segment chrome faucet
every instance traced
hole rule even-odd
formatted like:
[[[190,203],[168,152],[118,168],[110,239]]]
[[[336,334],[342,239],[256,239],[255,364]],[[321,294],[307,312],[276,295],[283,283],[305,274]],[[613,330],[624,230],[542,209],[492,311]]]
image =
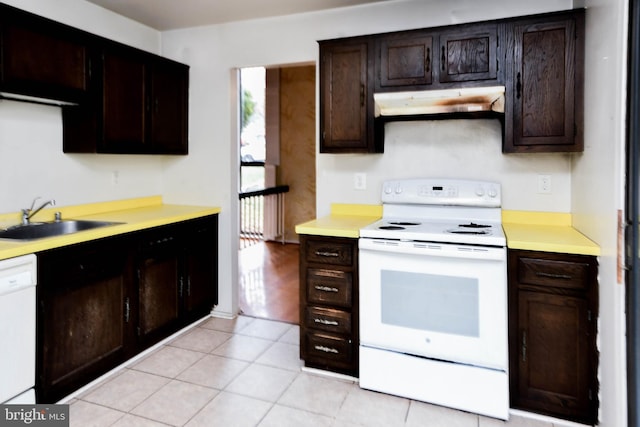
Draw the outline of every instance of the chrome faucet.
[[[30,219],[35,215],[41,210],[48,205],[55,206],[55,200],[51,200],[47,201],[40,206],[34,210],[35,204],[40,197],[36,197],[32,203],[31,208],[27,209],[22,209],[22,225],[26,225],[30,224]]]

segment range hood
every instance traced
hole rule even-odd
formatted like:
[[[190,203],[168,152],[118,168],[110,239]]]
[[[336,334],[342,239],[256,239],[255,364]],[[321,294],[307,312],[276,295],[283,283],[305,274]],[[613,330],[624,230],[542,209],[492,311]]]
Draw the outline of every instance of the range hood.
[[[504,113],[504,104],[505,86],[501,86],[464,88],[420,91],[374,93],[375,117],[392,116],[416,116],[461,113],[489,112]]]
[[[0,91],[0,100],[3,99],[14,101],[26,102],[40,104],[44,105],[61,106],[74,106],[79,104],[72,102],[57,100],[58,99],[47,98],[25,95],[9,92]]]

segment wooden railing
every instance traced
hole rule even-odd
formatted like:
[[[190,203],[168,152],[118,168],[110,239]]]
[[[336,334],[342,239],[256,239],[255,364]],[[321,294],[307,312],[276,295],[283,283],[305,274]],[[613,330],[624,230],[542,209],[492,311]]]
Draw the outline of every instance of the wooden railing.
[[[239,194],[240,204],[240,248],[248,247],[259,241],[266,240],[276,240],[279,238],[284,245],[285,241],[285,232],[284,221],[285,217],[284,204],[285,193],[289,191],[289,185],[281,185],[260,190],[241,193]]]

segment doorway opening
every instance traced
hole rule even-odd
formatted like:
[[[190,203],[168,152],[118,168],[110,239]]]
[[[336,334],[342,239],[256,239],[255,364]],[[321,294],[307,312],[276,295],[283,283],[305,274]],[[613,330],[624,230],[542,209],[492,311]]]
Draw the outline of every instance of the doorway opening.
[[[256,67],[241,69],[239,91],[241,126],[239,145],[239,191],[240,239],[238,259],[239,271],[239,306],[242,313],[251,316],[294,323],[299,323],[298,237],[295,232],[295,225],[315,218],[315,65],[297,65],[280,67]]]

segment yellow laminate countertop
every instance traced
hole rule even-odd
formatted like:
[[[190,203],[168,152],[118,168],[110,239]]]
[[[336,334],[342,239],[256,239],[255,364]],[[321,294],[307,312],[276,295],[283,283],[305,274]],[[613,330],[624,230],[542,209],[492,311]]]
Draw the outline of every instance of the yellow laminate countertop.
[[[577,230],[571,226],[571,214],[504,210],[502,214],[502,224],[506,236],[508,248],[513,249],[530,250],[600,256],[600,250],[599,246]],[[332,204],[330,215],[296,225],[296,232],[299,234],[359,238],[359,229],[380,219],[382,215],[382,206],[376,205],[362,205]]]
[[[339,204],[332,204],[330,215],[296,225],[295,229],[296,233],[301,234],[340,237],[358,238],[360,228],[364,227],[376,221],[382,217],[382,206],[378,205],[361,205]]]
[[[0,260],[73,244],[164,225],[220,213],[220,208],[212,207],[164,204],[160,196],[149,197],[65,207],[55,207],[41,210],[31,221],[53,221],[55,212],[61,212],[63,220],[89,220],[118,222],[122,224],[107,226],[65,235],[28,241],[5,239],[0,239]],[[20,213],[0,214],[0,229],[9,227],[20,223]]]
[[[565,213],[510,211],[504,210],[502,214],[502,225],[506,236],[508,249],[530,250],[598,256],[600,255],[600,247],[584,235],[571,226],[571,214]]]

